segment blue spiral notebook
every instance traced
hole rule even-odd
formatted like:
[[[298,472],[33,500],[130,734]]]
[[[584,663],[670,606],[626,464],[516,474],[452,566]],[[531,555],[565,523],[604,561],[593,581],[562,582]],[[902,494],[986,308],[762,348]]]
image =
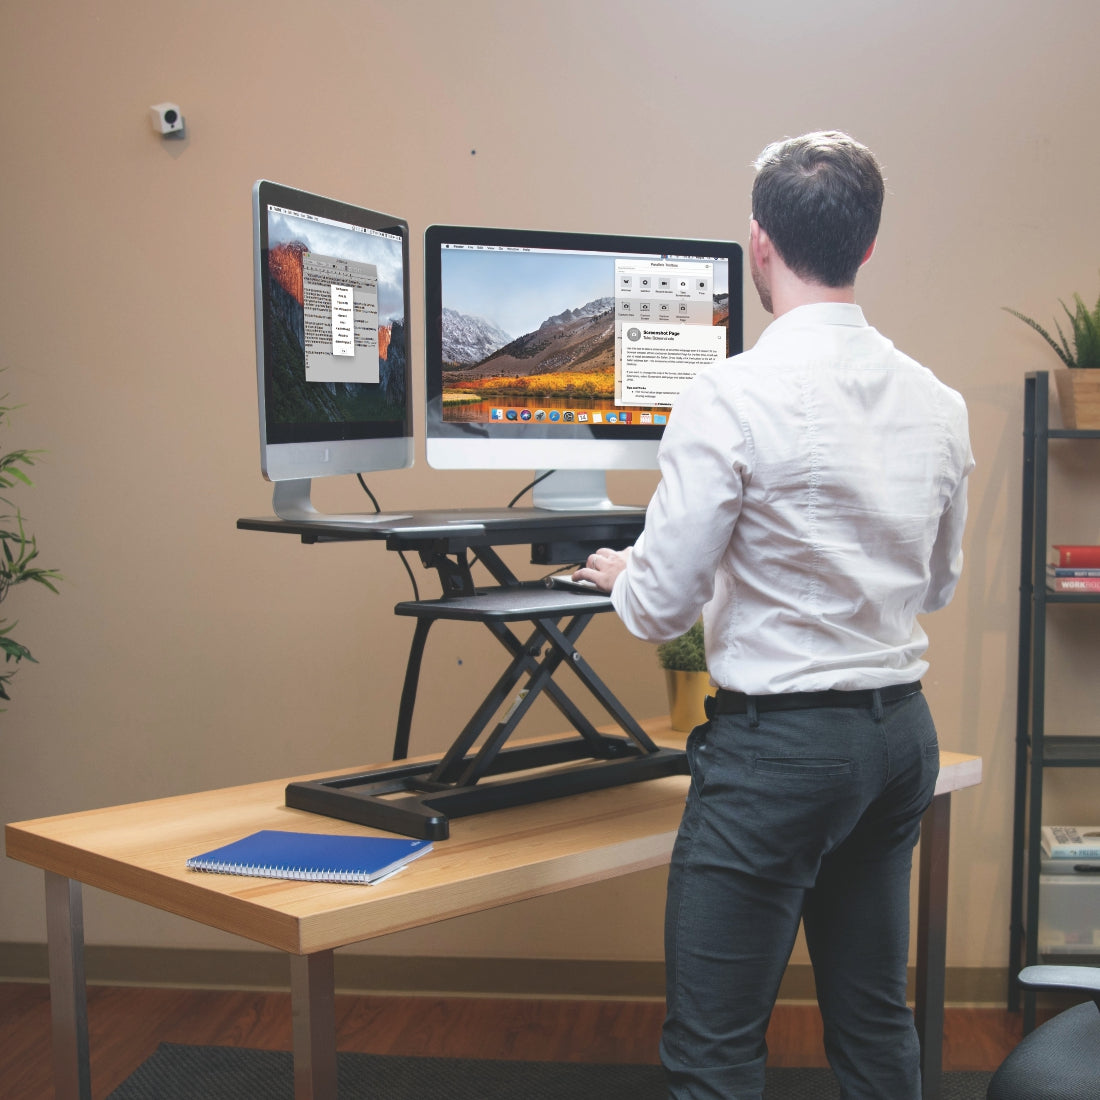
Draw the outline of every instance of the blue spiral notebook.
[[[374,884],[430,850],[433,844],[427,840],[390,837],[328,835],[272,830],[262,830],[240,840],[187,860],[187,867],[194,870],[257,877],[368,885]]]

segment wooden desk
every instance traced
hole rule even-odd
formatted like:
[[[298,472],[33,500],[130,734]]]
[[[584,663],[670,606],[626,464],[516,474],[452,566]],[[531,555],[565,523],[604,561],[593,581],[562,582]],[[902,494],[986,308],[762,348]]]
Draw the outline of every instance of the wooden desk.
[[[451,837],[400,874],[372,888],[293,882],[189,872],[184,860],[259,829],[276,828],[339,834],[361,834],[361,827],[285,807],[284,779],[13,824],[6,827],[7,855],[45,870],[56,1093],[59,1100],[87,1100],[91,1096],[83,957],[82,882],[285,951],[291,958],[295,1100],[329,1100],[336,1095],[333,949],[373,937],[668,863],[689,780],[675,776],[455,820]],[[925,1052],[926,1100],[938,1097],[942,1030],[949,792],[981,782],[981,758],[944,752],[938,792],[922,831],[918,941],[917,1017]],[[668,740],[667,719],[643,724],[655,739]]]

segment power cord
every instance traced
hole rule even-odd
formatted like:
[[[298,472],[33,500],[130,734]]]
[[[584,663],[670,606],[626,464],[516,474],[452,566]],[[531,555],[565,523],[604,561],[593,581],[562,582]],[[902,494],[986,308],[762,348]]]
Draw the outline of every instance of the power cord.
[[[356,476],[362,488],[369,497],[374,507],[376,515],[382,511],[377,500],[372,492],[367,485],[360,471]]]
[[[401,561],[408,575],[413,591],[414,600],[419,601],[420,597],[418,586],[413,572],[403,550],[399,550],[398,553]],[[379,503],[365,481],[361,472],[357,472],[356,477],[363,490],[372,502],[376,514],[382,512]]]
[[[522,488],[508,503],[507,507],[512,508],[521,497],[551,475],[557,471],[554,470],[548,470]]]

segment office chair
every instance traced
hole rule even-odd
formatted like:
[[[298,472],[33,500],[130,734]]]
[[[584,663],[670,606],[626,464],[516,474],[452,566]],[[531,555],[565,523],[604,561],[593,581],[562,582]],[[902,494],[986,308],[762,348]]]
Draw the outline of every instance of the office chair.
[[[987,1092],[987,1100],[1098,1100],[1100,1096],[1100,967],[1036,965],[1024,968],[1019,975],[1020,985],[1031,990],[1077,991],[1087,993],[1092,999],[1060,1013],[1027,1035],[1008,1056],[993,1076]]]

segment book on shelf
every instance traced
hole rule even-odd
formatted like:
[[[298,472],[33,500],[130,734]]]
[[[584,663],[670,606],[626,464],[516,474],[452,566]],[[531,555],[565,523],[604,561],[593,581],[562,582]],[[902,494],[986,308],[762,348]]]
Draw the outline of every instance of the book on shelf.
[[[1058,554],[1057,566],[1063,568],[1100,568],[1100,545],[1055,544],[1053,548]]]
[[[1061,567],[1051,562],[1047,567],[1048,576],[1059,578],[1065,577],[1076,578],[1100,578],[1100,567]]]
[[[1049,825],[1041,827],[1041,842],[1043,851],[1049,859],[1092,860],[1100,860],[1100,826]]]
[[[1048,575],[1047,582],[1047,588],[1056,593],[1100,593],[1100,576],[1078,576]]]
[[[258,877],[365,885],[374,885],[432,849],[432,844],[429,840],[391,837],[331,835],[273,830],[261,830],[237,841],[188,859],[185,865],[193,870]]]

